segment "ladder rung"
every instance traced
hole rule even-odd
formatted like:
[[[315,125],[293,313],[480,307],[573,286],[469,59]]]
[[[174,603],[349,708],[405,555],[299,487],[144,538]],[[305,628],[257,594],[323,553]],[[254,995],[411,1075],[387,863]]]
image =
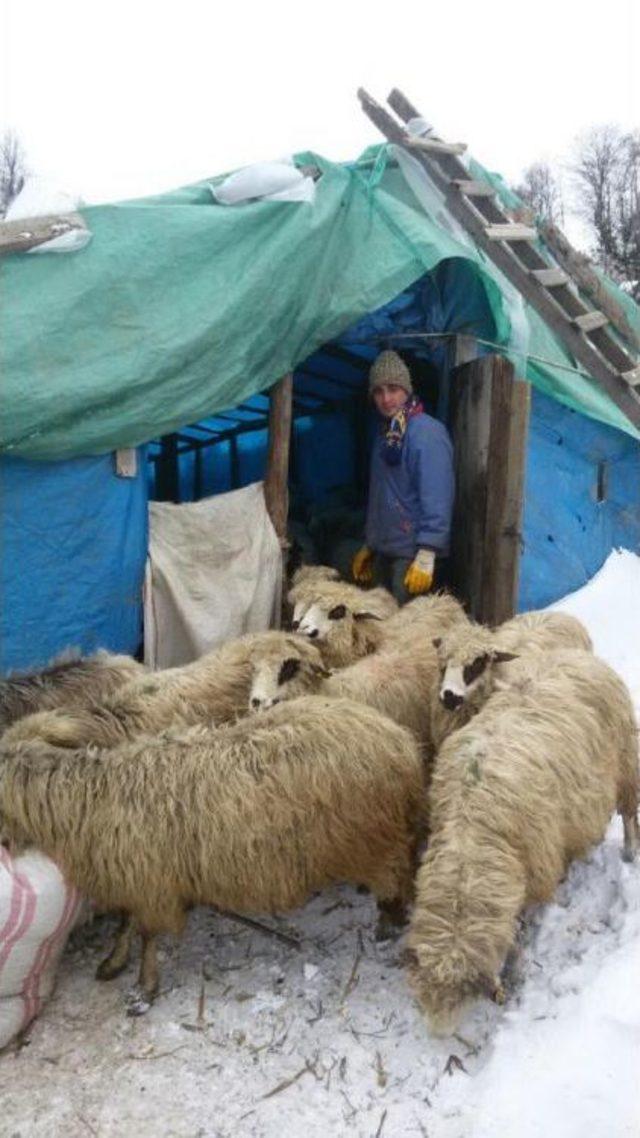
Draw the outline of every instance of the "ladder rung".
[[[485,227],[485,232],[486,236],[489,240],[502,241],[528,241],[537,238],[537,232],[535,228],[518,223],[492,224]]]
[[[412,148],[434,153],[458,155],[464,154],[468,146],[464,143],[447,143],[437,139],[426,137],[415,136],[407,138],[405,145]]]
[[[631,387],[634,387],[640,385],[640,363],[634,368],[621,374],[621,378]]]
[[[608,317],[598,310],[594,310],[571,318],[571,323],[581,331],[587,333],[603,327],[609,323]]]
[[[452,179],[451,184],[462,194],[468,197],[494,197],[495,191],[489,183],[481,180],[463,179]]]
[[[536,280],[545,288],[551,288],[563,286],[569,284],[569,276],[559,268],[550,268],[530,270],[530,276]]]

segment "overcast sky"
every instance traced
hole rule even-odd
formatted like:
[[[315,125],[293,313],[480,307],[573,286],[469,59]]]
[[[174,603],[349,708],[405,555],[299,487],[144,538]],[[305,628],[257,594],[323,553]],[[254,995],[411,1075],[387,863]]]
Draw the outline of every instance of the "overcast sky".
[[[112,0],[108,3],[66,0],[1,0],[3,54],[0,126],[11,126],[23,140],[31,168],[91,202],[136,196],[168,189],[260,159],[310,148],[338,160],[354,156],[380,137],[361,111],[354,93],[360,84],[382,101],[393,85],[401,87],[446,140],[464,140],[476,158],[514,181],[533,160],[567,158],[575,136],[597,123],[616,122],[626,129],[640,125],[640,1],[608,0],[594,11],[585,0],[540,0],[526,8],[515,0],[376,3],[358,0],[207,2],[185,0],[162,7],[158,0]]]

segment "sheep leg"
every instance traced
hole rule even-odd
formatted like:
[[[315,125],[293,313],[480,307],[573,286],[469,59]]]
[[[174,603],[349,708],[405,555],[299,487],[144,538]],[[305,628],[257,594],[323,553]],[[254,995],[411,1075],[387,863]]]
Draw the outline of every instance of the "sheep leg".
[[[133,933],[133,921],[127,913],[122,913],[113,948],[109,955],[100,963],[96,971],[96,978],[100,980],[111,980],[120,974],[127,966],[130,955]]]
[[[622,857],[625,861],[630,862],[634,860],[640,843],[640,826],[637,814],[634,810],[633,814],[623,814],[623,832],[624,836]]]
[[[396,937],[406,921],[406,904],[402,896],[389,899],[378,899],[378,919],[375,932],[375,940],[382,941]]]
[[[137,985],[129,995],[127,999],[127,1016],[140,1016],[147,1012],[154,1001],[159,989],[159,975],[155,936],[141,929],[140,933],[142,945],[141,961]]]

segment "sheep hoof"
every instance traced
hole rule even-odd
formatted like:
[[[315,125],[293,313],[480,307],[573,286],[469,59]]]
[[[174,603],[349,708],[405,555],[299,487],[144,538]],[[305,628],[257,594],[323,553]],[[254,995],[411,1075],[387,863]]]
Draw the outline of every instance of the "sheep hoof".
[[[95,973],[95,979],[102,981],[108,981],[117,977],[126,969],[127,965],[126,961],[120,964],[113,964],[108,956],[98,966]]]
[[[495,986],[492,993],[492,999],[497,1005],[502,1006],[506,1003],[507,997],[506,991],[502,983],[498,982]]]
[[[376,926],[374,935],[376,942],[383,942],[398,939],[402,930],[396,923],[389,919],[388,915],[384,915],[379,918]]]
[[[126,1014],[130,1017],[138,1017],[147,1013],[150,1009],[152,1001],[138,988],[134,988],[126,995]]]

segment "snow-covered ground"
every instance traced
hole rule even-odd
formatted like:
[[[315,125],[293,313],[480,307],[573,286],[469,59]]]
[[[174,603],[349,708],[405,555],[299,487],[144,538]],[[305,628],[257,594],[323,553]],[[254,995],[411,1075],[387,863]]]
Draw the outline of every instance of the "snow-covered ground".
[[[323,1138],[427,1135],[431,1138],[638,1138],[640,1130],[640,868],[620,861],[621,825],[614,820],[604,843],[584,862],[574,864],[552,905],[529,914],[525,925],[521,982],[504,1010],[484,1001],[468,1014],[457,1036],[442,1041],[431,1038],[406,985],[401,943],[379,945],[373,940],[374,908],[371,899],[346,888],[323,894],[285,920],[264,920],[286,939],[200,911],[193,914],[182,942],[166,941],[163,965],[164,992],[146,1017],[134,1021],[123,1016],[122,995],[131,977],[100,985],[92,979],[110,926],[106,919],[78,929],[64,955],[56,994],[31,1029],[25,1045],[0,1059],[1,1138],[124,1138]],[[589,585],[555,606],[577,614],[589,626],[597,651],[618,669],[631,687],[640,713],[640,556],[616,552]]]

